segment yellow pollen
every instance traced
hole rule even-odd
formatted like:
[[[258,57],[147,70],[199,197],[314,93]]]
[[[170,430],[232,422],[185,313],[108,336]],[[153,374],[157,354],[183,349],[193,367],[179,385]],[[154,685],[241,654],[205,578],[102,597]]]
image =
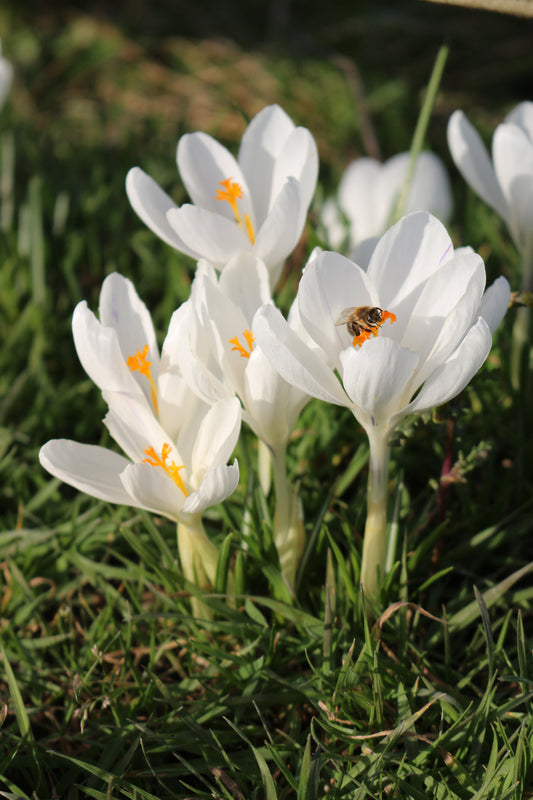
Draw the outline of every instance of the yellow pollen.
[[[234,214],[235,220],[241,229],[243,229],[243,223],[252,246],[255,241],[255,235],[249,215],[244,214],[244,220],[241,216],[238,206],[237,200],[242,199],[242,187],[235,181],[231,177],[219,182],[219,185],[224,188],[217,190],[215,197],[216,200],[228,202]]]
[[[396,321],[396,316],[394,313],[383,310],[381,320],[377,323],[372,324],[371,329],[367,331],[363,331],[357,336],[353,338],[352,346],[361,345],[372,336],[377,336],[379,329],[385,321],[390,320],[391,324]]]
[[[145,345],[141,354],[138,348],[135,356],[129,356],[126,361],[127,365],[131,372],[138,371],[148,379],[151,389],[151,398],[156,414],[158,413],[157,389],[150,370],[151,362],[146,359],[149,349],[148,345]]]
[[[237,336],[229,340],[229,343],[234,345],[231,349],[232,351],[236,351],[240,353],[241,357],[249,358],[253,350],[253,343],[255,340],[253,333],[249,330],[245,330],[242,334],[250,350],[246,350],[244,346],[240,344]]]
[[[168,465],[166,462],[171,450],[171,445],[164,442],[160,458],[153,447],[148,448],[144,450],[147,457],[142,463],[147,463],[152,466],[157,467],[161,467],[165,472],[174,482],[187,498],[188,494],[183,481],[178,471],[183,469],[184,465],[177,466],[173,460]]]

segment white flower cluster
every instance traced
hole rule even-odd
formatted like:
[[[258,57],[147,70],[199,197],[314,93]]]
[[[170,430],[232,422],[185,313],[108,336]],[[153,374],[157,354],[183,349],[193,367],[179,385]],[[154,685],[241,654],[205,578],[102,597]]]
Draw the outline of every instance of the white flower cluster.
[[[349,408],[368,434],[372,450],[386,451],[391,432],[407,414],[432,408],[451,399],[464,388],[488,356],[494,331],[507,309],[511,290],[503,277],[487,289],[483,259],[469,248],[455,249],[442,221],[451,214],[451,192],[442,162],[428,152],[419,156],[407,201],[408,214],[385,230],[408,167],[408,153],[381,165],[368,158],[350,165],[341,183],[338,203],[350,227],[341,229],[342,219],[330,201],[321,214],[332,246],[347,239],[352,258],[330,251],[314,251],[305,268],[287,321],[277,309],[272,296],[284,262],[300,239],[317,180],[319,155],[311,132],[295,125],[280,107],[264,108],[247,126],[237,159],[206,133],[182,136],[177,149],[177,165],[192,202],[179,207],[144,171],[134,166],[125,180],[128,197],[139,217],[166,243],[199,261],[190,297],[173,315],[160,355],[150,316],[130,281],[114,273],[102,285],[98,320],[82,301],[73,314],[75,348],[86,371],[99,387],[109,408],[104,423],[126,456],[102,448],[64,440],[49,441],[41,450],[41,463],[56,476],[79,489],[104,500],[148,509],[187,525],[210,506],[227,498],[238,485],[238,463],[227,466],[244,419],[271,454],[276,495],[275,539],[286,578],[292,583],[302,545],[294,495],[286,486],[285,451],[299,413],[311,396]],[[502,214],[518,246],[528,252],[531,246],[533,104],[522,104],[495,133],[494,172],[473,131],[460,111],[450,119],[450,149],[460,169],[480,195]],[[374,590],[372,574],[367,585]]]

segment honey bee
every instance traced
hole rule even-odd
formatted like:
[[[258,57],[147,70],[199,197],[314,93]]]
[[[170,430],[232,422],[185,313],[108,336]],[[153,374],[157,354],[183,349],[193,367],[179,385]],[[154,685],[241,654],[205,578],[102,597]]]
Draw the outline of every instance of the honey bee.
[[[341,313],[335,324],[337,326],[346,324],[346,328],[349,334],[355,338],[359,337],[363,333],[376,335],[378,329],[384,320],[384,313],[382,309],[378,307],[364,306],[345,308]]]

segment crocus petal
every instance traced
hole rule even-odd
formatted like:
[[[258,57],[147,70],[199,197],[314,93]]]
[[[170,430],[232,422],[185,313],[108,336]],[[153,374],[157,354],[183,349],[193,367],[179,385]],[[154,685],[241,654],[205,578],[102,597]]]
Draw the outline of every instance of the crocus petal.
[[[236,252],[250,251],[252,246],[247,236],[235,222],[221,215],[190,204],[186,204],[178,208],[169,210],[167,217],[170,224],[191,253],[197,258],[202,257],[207,259],[220,269]]]
[[[78,355],[84,369],[96,385],[103,391],[121,391],[144,397],[144,393],[127,366],[125,358],[120,346],[117,333],[114,328],[104,327],[96,318],[93,312],[89,310],[85,301],[81,301],[76,307],[73,314],[72,327],[74,341]]]
[[[339,353],[351,344],[353,337],[348,332],[345,324],[340,322],[342,312],[354,307],[369,305],[374,306],[378,305],[378,296],[366,273],[350,260],[339,254],[326,251],[307,264],[302,275],[298,292],[298,307],[301,321],[307,332],[326,353],[332,365],[339,367]]]
[[[275,163],[286,141],[295,128],[293,122],[283,109],[277,105],[272,105],[264,108],[252,119],[243,135],[239,150],[238,161],[253,197],[256,223],[260,227],[269,212],[273,198],[272,191],[272,183]]]
[[[431,152],[423,151],[417,156],[404,210],[404,214],[425,210],[434,214],[443,221],[447,221],[451,215],[452,205],[452,197],[450,184],[447,172],[440,158]],[[391,213],[401,191],[409,169],[411,158],[411,153],[407,152],[398,154],[383,164],[379,179],[379,188],[384,194],[388,190],[390,194],[389,213]]]
[[[318,151],[314,140],[310,132],[306,128],[298,127],[290,134],[276,160],[274,168],[271,202],[271,208],[277,195],[282,189],[288,178],[295,178],[298,182],[300,201],[300,216],[297,222],[297,227],[301,230],[304,225],[308,208],[315,190],[318,173]]]
[[[196,348],[192,347],[190,341],[186,341],[182,350],[180,364],[182,373],[186,381],[194,392],[203,400],[209,404],[212,404],[222,399],[229,398],[234,395],[234,389],[226,383],[206,364],[204,359],[196,353]]]
[[[300,196],[298,184],[294,179],[288,179],[282,190],[278,194],[274,203],[267,217],[258,232],[255,240],[254,253],[269,266],[270,281],[272,288],[277,283],[283,262],[296,245],[300,236],[302,229],[299,225],[300,205]]]
[[[350,223],[350,248],[354,247],[363,240],[380,234],[388,214],[388,209],[378,209],[374,191],[381,166],[377,160],[370,158],[359,158],[353,162],[346,168],[339,185],[338,194],[339,206],[347,217]]]
[[[484,295],[478,312],[480,316],[484,318],[487,323],[492,334],[493,334],[500,324],[508,308],[510,300],[510,287],[508,281],[501,275],[487,290]]]
[[[207,413],[199,428],[192,454],[192,473],[201,480],[208,470],[221,464],[226,464],[234,449],[239,435],[241,424],[241,406],[239,401],[236,397],[215,403]]]
[[[485,286],[485,270],[483,261],[478,254],[466,252],[455,256],[429,279],[420,294],[401,341],[403,345],[417,350],[422,360],[417,376],[417,384],[420,385],[433,371],[437,365],[444,362],[457,346],[476,318]]]
[[[275,451],[285,447],[301,410],[309,399],[309,395],[289,384],[281,377],[260,347],[256,347],[249,360],[245,374],[245,385],[243,401],[247,413],[245,420],[259,437]]]
[[[137,350],[141,351],[148,344],[152,375],[157,377],[159,370],[159,355],[156,337],[150,313],[139,297],[132,282],[118,273],[111,273],[103,282],[100,295],[99,308],[100,323],[104,326],[113,327],[116,331],[124,358],[135,355]]]
[[[148,464],[138,463],[128,465],[122,473],[120,478],[127,492],[135,501],[136,505],[154,513],[163,515],[175,521],[180,518],[180,513],[186,498],[182,491],[166,473],[160,467],[153,467]]]
[[[236,306],[240,308],[250,327],[254,315],[259,307],[270,300],[270,289],[268,268],[262,261],[252,254],[248,253],[240,253],[233,257],[225,266],[221,273],[218,285],[221,292]]]
[[[377,290],[381,307],[390,310],[392,305],[398,318],[402,317],[406,318],[410,313],[422,286],[437,269],[453,256],[453,245],[447,231],[440,221],[426,212],[415,212],[404,217],[383,235],[374,251],[367,273]]]
[[[451,116],[448,124],[447,133],[448,143],[452,156],[457,167],[465,179],[479,196],[501,216],[509,224],[509,213],[506,201],[497,180],[487,151],[479,135],[461,110],[457,110]]]
[[[486,321],[480,317],[476,323],[469,331],[459,346],[449,358],[428,378],[413,402],[405,409],[404,413],[427,410],[447,402],[461,392],[479,369],[487,357],[490,350],[492,339],[490,330]]]
[[[259,344],[275,368],[286,381],[297,387],[303,392],[328,402],[343,406],[351,407],[351,403],[331,369],[321,357],[304,343],[290,327],[281,314],[272,304],[266,304],[256,313],[253,323],[253,329]]]
[[[143,461],[146,455],[146,450],[151,447],[155,448],[156,452],[160,453],[164,444],[171,444],[168,432],[163,429],[149,406],[138,398],[122,392],[108,393],[104,391],[103,396],[109,406],[109,411],[104,419],[104,423],[117,443],[133,461]],[[174,446],[172,458],[179,461],[179,455]]]
[[[217,199],[217,192],[222,181],[229,179],[239,184],[243,195],[238,201],[239,212],[249,215],[251,223],[255,224],[254,213],[248,187],[239,165],[231,153],[211,136],[202,132],[183,135],[179,141],[177,149],[177,162],[181,177],[191,199],[195,205],[235,221],[234,213],[229,203]]]
[[[134,506],[139,505],[124,488],[119,476],[130,463],[126,458],[103,447],[84,444],[65,439],[56,439],[48,442],[40,449],[39,458],[41,465],[51,474],[77,489],[98,499],[113,503]]]
[[[346,349],[340,355],[342,366],[344,388],[354,403],[356,418],[367,428],[387,424],[388,419],[402,401],[402,396],[413,377],[419,360],[418,354],[400,345],[392,339],[378,337],[366,342],[360,347]]]
[[[531,140],[533,141],[533,102],[529,101],[524,101],[516,106],[506,117],[504,122],[516,124],[526,132]]]
[[[203,511],[207,508],[223,501],[234,492],[238,484],[239,476],[238,462],[235,460],[232,465],[220,465],[210,470],[207,473],[200,486],[196,491],[191,493],[184,503],[182,510],[184,512],[194,514]]]
[[[521,251],[529,252],[533,238],[532,225],[533,211],[533,142],[525,131],[513,123],[505,123],[497,127],[493,139],[493,156],[495,172],[506,200],[509,210],[508,223],[511,231]]]
[[[131,205],[138,216],[153,232],[169,245],[190,256],[195,256],[195,253],[191,252],[167,220],[167,214],[170,209],[177,209],[176,205],[167,193],[163,191],[153,179],[138,167],[134,167],[128,171],[126,179],[126,191]]]

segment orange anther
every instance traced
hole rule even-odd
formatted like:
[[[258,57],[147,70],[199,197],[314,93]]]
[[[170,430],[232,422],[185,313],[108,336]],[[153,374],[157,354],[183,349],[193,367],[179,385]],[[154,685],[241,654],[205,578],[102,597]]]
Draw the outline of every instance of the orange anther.
[[[250,330],[245,330],[242,334],[250,350],[246,350],[244,346],[240,344],[238,337],[235,337],[229,340],[229,343],[234,345],[231,349],[232,351],[236,351],[240,353],[241,357],[249,358],[253,350],[253,343],[255,340],[255,338]]]
[[[126,361],[127,365],[132,372],[137,371],[148,379],[151,389],[151,397],[155,412],[158,414],[157,388],[151,374],[151,362],[146,359],[149,349],[148,345],[146,344],[141,353],[138,348],[134,356],[129,356]]]
[[[219,182],[219,185],[223,187],[222,189],[217,189],[215,199],[222,201],[228,202],[234,214],[235,220],[241,229],[243,228],[243,221],[238,206],[237,200],[242,198],[243,192],[241,185],[231,178],[228,178]],[[255,240],[255,235],[251,221],[248,215],[244,214],[244,226],[251,243],[254,244]]]
[[[172,449],[170,444],[164,442],[160,458],[153,447],[148,448],[144,450],[147,457],[142,463],[147,463],[152,466],[157,467],[161,467],[165,472],[174,482],[187,498],[188,494],[183,481],[178,471],[183,469],[184,465],[177,466],[173,460],[168,465],[166,462]]]

